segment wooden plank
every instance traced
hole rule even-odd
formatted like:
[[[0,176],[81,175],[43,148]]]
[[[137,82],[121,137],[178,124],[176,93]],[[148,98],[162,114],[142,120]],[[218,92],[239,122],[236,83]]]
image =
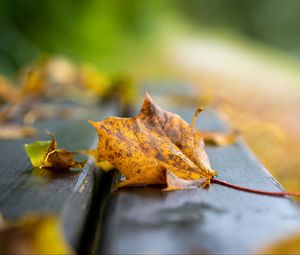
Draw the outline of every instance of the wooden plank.
[[[63,229],[66,237],[75,250],[80,251],[84,245],[82,237],[86,223],[93,207],[92,202],[94,198],[98,182],[101,177],[99,170],[95,172],[91,164],[88,162],[82,172],[66,173],[53,172],[49,170],[45,170],[33,169],[25,152],[23,144],[32,142],[36,139],[4,140],[0,140],[0,173],[1,177],[0,182],[0,211],[5,218],[18,218],[29,213],[39,213],[56,214],[61,217]],[[97,139],[95,130],[85,120],[92,116],[85,116],[78,120],[49,119],[38,123],[34,126],[40,130],[46,129],[55,133],[60,148],[65,148],[72,151],[80,149],[87,149],[95,146]],[[98,118],[102,118],[115,112],[114,107],[101,111],[98,110]],[[44,132],[41,133],[45,133],[38,139],[48,140],[49,136]]]
[[[247,193],[216,185],[212,185],[207,191],[203,189],[171,192],[167,193],[161,191],[159,187],[139,188],[130,188],[111,193],[105,209],[105,216],[95,254],[189,254],[210,253],[214,254],[225,253],[230,254],[235,253],[242,254],[254,252],[263,246],[299,229],[300,225],[300,216],[299,211],[294,202],[288,198],[278,198]],[[237,144],[226,147],[207,147],[208,154],[213,168],[219,171],[219,178],[242,186],[271,191],[281,191],[282,187],[261,164],[248,149],[241,139]],[[197,125],[200,129],[205,130],[222,131],[228,128],[220,118],[212,111],[202,113]],[[195,109],[166,105],[165,108],[178,113],[190,122]]]

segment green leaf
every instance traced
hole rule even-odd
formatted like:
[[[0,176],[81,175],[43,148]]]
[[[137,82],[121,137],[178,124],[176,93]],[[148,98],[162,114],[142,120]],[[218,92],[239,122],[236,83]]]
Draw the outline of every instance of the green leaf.
[[[25,144],[25,150],[27,153],[34,168],[35,167],[45,168],[58,169],[63,169],[68,170],[72,168],[82,169],[87,161],[79,162],[75,161],[73,158],[78,152],[69,152],[64,149],[57,149],[57,143],[55,139],[54,134],[48,132],[52,139],[51,141],[37,141],[31,144]]]
[[[50,148],[52,144],[52,141],[50,140],[46,141],[37,141],[31,144],[24,144],[25,150],[33,166],[34,167],[38,167],[42,166]]]

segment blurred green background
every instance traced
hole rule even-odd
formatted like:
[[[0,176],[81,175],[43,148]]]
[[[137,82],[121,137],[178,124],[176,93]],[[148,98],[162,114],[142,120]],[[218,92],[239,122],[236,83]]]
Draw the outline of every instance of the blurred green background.
[[[249,1],[233,0],[150,0],[146,1],[138,0],[87,0],[83,1],[75,0],[0,0],[0,30],[1,34],[0,47],[0,73],[13,76],[17,70],[25,64],[38,58],[54,55],[63,55],[69,57],[76,62],[89,62],[107,71],[117,71],[126,69],[128,65],[134,65],[133,59],[150,51],[155,53],[160,44],[165,36],[187,31],[210,30],[222,30],[236,33],[240,36],[266,44],[284,51],[295,56],[300,56],[300,35],[299,31],[300,17],[300,0],[253,0]]]

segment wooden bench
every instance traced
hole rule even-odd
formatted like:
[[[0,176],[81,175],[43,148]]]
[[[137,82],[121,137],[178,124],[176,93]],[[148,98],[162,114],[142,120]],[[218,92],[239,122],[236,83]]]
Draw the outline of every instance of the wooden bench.
[[[41,214],[57,214],[61,219],[61,223],[67,240],[76,251],[81,254],[86,249],[89,244],[89,240],[93,240],[93,232],[86,231],[86,227],[90,225],[90,220],[98,206],[93,202],[98,190],[98,186],[101,181],[102,172],[94,168],[90,161],[88,161],[81,173],[53,172],[49,170],[45,170],[33,169],[24,149],[24,144],[34,142],[37,138],[32,139],[8,140],[0,140],[0,163],[1,161],[0,172],[1,176],[0,183],[0,211],[6,219],[16,219],[30,213]],[[60,147],[72,151],[80,149],[88,149],[96,146],[97,138],[94,128],[89,125],[86,120],[90,117],[88,116],[82,120],[73,120],[53,119],[37,122],[35,125],[42,135],[37,139],[45,140],[49,140],[49,136],[42,130],[46,129],[54,132]],[[112,114],[117,114],[113,107],[112,107],[97,110],[101,118]]]
[[[30,164],[21,145],[29,140],[11,141],[1,140],[1,160],[0,210],[6,217],[17,218],[28,212],[43,212],[62,214],[62,225],[67,239],[79,254],[156,254],[239,253],[252,253],[300,228],[300,213],[293,200],[286,198],[278,198],[246,193],[221,186],[213,185],[207,190],[201,189],[163,193],[160,187],[130,188],[114,192],[110,189],[115,177],[112,172],[103,174],[89,163],[80,175],[55,174],[39,172],[35,173],[31,172]],[[259,162],[240,139],[237,144],[226,147],[206,147],[213,167],[218,170],[220,179],[247,187],[271,191],[281,191],[282,187]],[[84,121],[51,120],[37,124],[40,129],[46,128],[55,132],[62,147],[73,149],[94,147],[97,140],[95,131]],[[223,131],[229,128],[213,111],[207,110],[201,116],[197,124],[202,130]],[[190,107],[179,107],[175,104],[171,105],[168,101],[163,107],[179,114],[190,123],[195,110]],[[155,99],[167,92],[150,87],[149,91]],[[108,115],[107,110],[98,115],[100,120]],[[178,91],[185,90],[179,86]],[[119,114],[112,111],[109,114]]]

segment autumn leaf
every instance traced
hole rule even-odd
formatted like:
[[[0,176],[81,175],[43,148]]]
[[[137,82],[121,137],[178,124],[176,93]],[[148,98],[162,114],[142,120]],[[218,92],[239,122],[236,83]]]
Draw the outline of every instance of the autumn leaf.
[[[60,227],[59,218],[53,215],[32,215],[28,215],[18,220],[10,221],[3,220],[0,226],[0,254],[75,254],[75,253],[65,240]]]
[[[206,145],[223,146],[231,145],[235,143],[237,139],[237,137],[239,133],[238,131],[233,131],[233,132],[226,134],[228,133],[216,132],[202,132],[202,135]]]
[[[204,149],[204,141],[201,132],[192,127],[177,115],[162,109],[153,102],[150,96],[147,95],[142,108],[139,114],[132,118],[125,118],[109,117],[100,122],[91,122],[92,125],[96,127],[99,137],[98,150],[98,157],[108,161],[118,169],[127,178],[118,186],[122,187],[139,185],[158,184],[169,184],[166,175],[166,171],[170,172],[184,180],[201,180],[201,186],[208,186],[211,178],[216,175],[216,171],[212,170],[210,164],[208,157]]]
[[[32,99],[41,97],[46,91],[44,73],[42,69],[36,69],[30,71],[21,87],[18,89],[14,88],[13,92],[10,88],[9,90],[9,85],[4,87],[3,90],[10,94],[14,99],[9,101],[11,102],[1,109],[0,110],[0,123],[8,120],[14,113],[19,111],[22,112],[26,111],[26,109]],[[0,85],[2,85],[3,81],[0,76]],[[2,89],[0,89],[0,98],[2,93]],[[24,105],[28,105],[25,108]]]
[[[52,139],[48,141],[37,141],[31,144],[24,144],[25,150],[34,168],[35,167],[43,168],[58,169],[66,169],[75,168],[82,169],[86,162],[78,162],[73,159],[77,152],[69,152],[64,149],[57,149],[57,143],[55,139],[53,134],[50,134]]]
[[[98,156],[98,153],[96,149],[91,149],[87,150],[80,150],[80,154],[81,153],[85,155],[90,157],[93,162],[94,165],[104,171],[107,172],[115,168],[111,163],[105,160]]]
[[[5,76],[0,75],[0,104],[4,102],[16,102],[14,101],[18,100],[19,94],[19,92],[16,87],[13,86],[9,80],[4,77]]]
[[[104,95],[109,88],[110,84],[109,79],[103,74],[91,66],[87,65],[85,65],[81,67],[80,71],[80,75],[81,81],[84,87],[92,93],[96,95],[102,97],[100,96]]]
[[[256,253],[259,254],[299,254],[300,252],[300,234],[299,232],[287,237],[280,240],[277,240],[276,243],[274,243],[264,248],[258,252]]]
[[[37,135],[37,131],[35,128],[28,126],[7,125],[6,125],[5,124],[0,126],[0,139],[17,139],[27,137],[33,137]]]
[[[34,69],[29,72],[27,77],[21,88],[21,97],[25,97],[29,96],[38,97],[42,95],[45,91],[46,90],[45,77],[44,70],[41,68],[37,69]]]
[[[97,161],[106,160],[118,169],[125,178],[117,187],[121,187],[136,186],[158,184],[167,184],[165,191],[199,188],[197,187],[209,187],[210,183],[221,185],[238,190],[262,195],[266,195],[282,197],[287,196],[300,196],[300,192],[272,192],[253,189],[244,187],[214,178],[218,173],[211,168],[209,160],[204,147],[204,140],[210,141],[212,145],[229,145],[236,141],[236,133],[227,134],[215,133],[202,133],[194,127],[197,115],[202,109],[197,110],[191,125],[187,123],[179,116],[175,114],[164,110],[154,103],[150,96],[146,94],[146,98],[139,114],[131,118],[109,117],[100,122],[89,121],[96,129],[98,134]]]
[[[237,139],[239,133],[237,130],[233,130],[235,131],[229,133],[219,132],[201,132],[201,135],[206,145],[223,146],[231,145],[235,143]],[[191,125],[191,127],[194,127],[198,114],[204,110],[201,106],[200,108],[197,109],[194,115]]]

